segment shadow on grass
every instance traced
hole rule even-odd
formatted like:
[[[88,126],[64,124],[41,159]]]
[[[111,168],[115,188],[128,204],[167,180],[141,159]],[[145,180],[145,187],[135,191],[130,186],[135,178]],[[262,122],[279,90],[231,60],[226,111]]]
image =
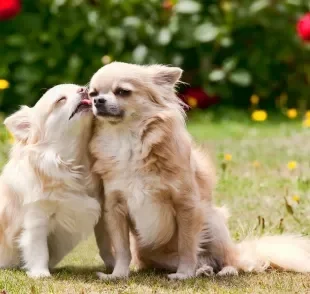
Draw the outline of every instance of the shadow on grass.
[[[266,278],[267,273],[259,274],[252,273],[248,274],[242,274],[238,276],[231,276],[221,277],[217,276],[193,278],[191,279],[180,281],[172,281],[167,278],[168,271],[154,270],[150,270],[132,271],[128,280],[124,279],[104,281],[98,279],[95,272],[105,272],[105,268],[103,266],[95,267],[80,267],[66,266],[54,269],[52,273],[55,279],[65,282],[66,281],[77,280],[83,282],[90,282],[98,284],[113,286],[114,285],[118,287],[131,285],[142,286],[151,286],[156,288],[175,289],[186,287],[193,287],[204,288],[211,285],[222,288],[226,288],[243,289],[249,287],[252,282],[263,276]]]
[[[89,267],[73,266],[64,266],[62,267],[56,268],[52,270],[52,275],[56,277],[60,280],[78,279],[82,281],[87,281],[93,278],[98,280],[96,273],[99,272],[107,273],[104,266]],[[169,281],[166,277],[169,272],[162,270],[141,270],[139,271],[131,271],[129,279],[139,280],[140,278],[144,280],[144,279],[149,277],[152,278],[157,278]],[[123,281],[127,281],[125,280],[119,279],[118,282]]]
[[[78,280],[86,282],[88,282],[91,280],[95,280],[97,279],[96,272],[104,272],[105,270],[106,269],[102,266],[92,267],[69,266],[65,266],[57,268],[56,268],[51,271],[51,274],[58,280],[65,280],[63,281],[70,280]]]

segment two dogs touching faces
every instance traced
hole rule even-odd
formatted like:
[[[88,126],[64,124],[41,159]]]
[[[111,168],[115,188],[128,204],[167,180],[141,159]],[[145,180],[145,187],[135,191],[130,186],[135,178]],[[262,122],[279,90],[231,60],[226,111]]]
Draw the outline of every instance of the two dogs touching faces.
[[[34,107],[30,108],[25,106],[5,120],[5,125],[16,139],[9,158],[0,178],[0,268],[23,267],[29,276],[34,278],[50,276],[50,270],[83,239],[94,230],[100,254],[109,273],[97,273],[101,279],[128,278],[130,263],[139,268],[157,268],[170,270],[169,279],[183,279],[203,275],[236,275],[240,271],[262,271],[271,268],[300,272],[310,272],[310,242],[308,238],[295,235],[266,236],[258,239],[245,240],[236,245],[232,240],[227,227],[227,213],[225,209],[214,206],[212,202],[212,193],[215,183],[215,171],[208,156],[195,147],[186,129],[183,106],[174,91],[182,73],[181,69],[157,65],[143,66],[114,62],[98,70],[92,78],[88,89],[74,85],[59,85],[47,91]]]

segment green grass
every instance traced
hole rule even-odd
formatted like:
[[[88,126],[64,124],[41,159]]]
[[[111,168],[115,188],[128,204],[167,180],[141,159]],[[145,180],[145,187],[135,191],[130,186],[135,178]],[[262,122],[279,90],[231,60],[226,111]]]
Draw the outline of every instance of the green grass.
[[[236,241],[241,239],[247,235],[258,235],[266,233],[296,232],[310,235],[310,162],[309,158],[310,142],[310,129],[302,129],[300,121],[292,122],[277,120],[272,122],[256,123],[251,122],[245,114],[228,111],[223,119],[217,119],[217,113],[198,113],[190,114],[189,129],[197,141],[203,146],[208,147],[216,160],[218,168],[218,185],[213,197],[218,205],[227,205],[230,209],[232,215],[229,223],[232,234]],[[34,281],[26,277],[24,271],[14,270],[2,270],[0,276],[0,290],[4,289],[9,293],[167,293],[310,293],[310,275],[279,272],[275,271],[261,274],[242,274],[237,277],[213,278],[200,278],[177,282],[168,281],[165,277],[165,273],[151,271],[140,273],[134,272],[128,281],[108,282],[101,282],[96,279],[95,272],[103,269],[93,237],[79,245],[54,271],[52,278],[38,281]],[[8,143],[1,143],[0,148],[0,165],[4,162],[8,149]],[[289,171],[286,164],[292,160],[297,161],[298,165],[297,170]],[[224,154],[232,154],[232,160],[228,162],[223,161]],[[294,213],[290,213],[285,204],[285,196]],[[301,198],[299,204],[293,200],[293,195],[297,195]],[[0,140],[7,141],[7,136],[0,132]],[[253,161],[259,161],[260,167],[253,167]]]

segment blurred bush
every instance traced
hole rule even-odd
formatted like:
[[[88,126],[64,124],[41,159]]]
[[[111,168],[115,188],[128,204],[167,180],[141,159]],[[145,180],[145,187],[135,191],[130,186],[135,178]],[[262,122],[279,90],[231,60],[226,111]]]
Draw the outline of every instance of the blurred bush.
[[[137,63],[162,63],[180,66],[185,69],[184,80],[195,86],[203,87],[207,93],[221,97],[229,103],[244,106],[248,104],[249,97],[254,93],[268,104],[282,103],[276,97],[288,97],[290,104],[303,103],[309,98],[310,62],[309,48],[299,40],[296,34],[296,21],[305,12],[310,9],[309,1],[297,0],[208,0],[101,0],[24,0],[22,12],[14,19],[0,23],[0,78],[10,81],[10,88],[0,92],[0,106],[2,111],[10,111],[20,104],[33,104],[45,89],[59,83],[70,82],[86,84],[94,72],[104,64],[114,60]]]

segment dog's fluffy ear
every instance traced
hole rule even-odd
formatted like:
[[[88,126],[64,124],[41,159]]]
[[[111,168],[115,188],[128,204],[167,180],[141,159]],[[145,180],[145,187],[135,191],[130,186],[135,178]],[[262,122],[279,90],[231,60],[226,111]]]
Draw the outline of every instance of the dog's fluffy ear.
[[[179,80],[183,72],[181,68],[175,67],[171,67],[160,65],[152,65],[154,66],[150,66],[150,67],[152,74],[153,82],[158,85],[163,85],[170,86],[174,87],[174,86]]]
[[[24,141],[28,139],[30,135],[31,124],[30,117],[31,108],[30,108],[26,106],[22,106],[21,109],[5,119],[4,124],[8,130],[14,137],[17,141]]]

